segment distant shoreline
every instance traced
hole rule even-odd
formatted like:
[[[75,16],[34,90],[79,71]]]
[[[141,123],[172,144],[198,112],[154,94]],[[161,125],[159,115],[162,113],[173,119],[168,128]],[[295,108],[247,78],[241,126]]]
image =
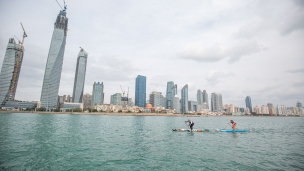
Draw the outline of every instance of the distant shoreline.
[[[44,114],[64,114],[83,115],[97,115],[116,116],[165,116],[184,117],[302,117],[304,116],[296,115],[269,115],[265,114],[257,115],[210,115],[202,114],[204,115],[190,114],[176,114],[156,113],[116,113],[96,112],[90,112],[92,113],[86,112],[51,112],[25,111],[0,111],[0,114],[19,113],[25,113]]]

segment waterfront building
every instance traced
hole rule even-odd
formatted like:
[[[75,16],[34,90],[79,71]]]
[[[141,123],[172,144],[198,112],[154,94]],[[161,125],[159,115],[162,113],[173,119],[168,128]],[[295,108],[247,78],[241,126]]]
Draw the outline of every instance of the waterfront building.
[[[203,93],[200,89],[198,90],[197,91],[197,103],[200,105],[204,103],[203,100]]]
[[[207,103],[205,101],[202,105],[202,108],[205,109],[209,109],[209,107]]]
[[[128,106],[134,106],[134,103],[132,98],[128,98]]]
[[[204,91],[203,89],[202,95],[203,93],[203,103],[206,103],[208,108],[206,109],[209,109],[209,105],[208,94],[205,89]]]
[[[63,61],[66,41],[67,33],[68,19],[66,16],[66,11],[65,9],[60,11],[60,12],[57,16],[57,18],[54,25],[54,29],[52,38],[47,61],[45,69],[44,77],[40,101],[41,101],[41,107],[45,107],[48,111],[51,108],[57,108],[57,101],[60,82]]]
[[[92,95],[91,95],[88,93],[87,93],[83,95],[83,107],[84,109],[88,109],[91,108],[92,104]]]
[[[188,84],[187,84],[182,88],[181,93],[181,113],[188,113],[189,109],[188,111]]]
[[[88,53],[81,48],[81,49],[78,55],[76,67],[74,82],[73,95],[72,102],[77,103],[82,103],[83,97],[83,93],[85,81],[85,77],[86,71],[87,61]]]
[[[67,94],[65,102],[72,102],[72,96],[68,95]]]
[[[173,97],[173,101],[172,105],[174,106],[171,108],[175,110],[175,113],[180,113],[181,112],[180,109],[180,99],[177,94]]]
[[[296,106],[297,107],[303,107],[301,102],[299,101],[297,101]]]
[[[280,115],[286,115],[287,114],[287,110],[285,106],[283,105],[277,105],[277,114]]]
[[[198,102],[196,101],[188,101],[188,110],[191,111],[197,112],[198,110]]]
[[[23,101],[16,100],[12,101],[7,101],[4,106],[1,107],[4,109],[17,109],[21,110],[30,109],[34,110],[36,108],[40,108],[40,102],[38,101]]]
[[[95,81],[93,85],[92,98],[92,105],[100,105],[104,103],[104,85],[102,81],[102,83],[98,82],[96,83]]]
[[[268,103],[267,105],[269,113],[270,114],[275,114],[273,110],[274,107],[272,103]]]
[[[235,113],[236,111],[235,112],[235,108],[234,104],[230,104],[228,113]]]
[[[252,112],[252,107],[251,98],[252,97],[248,96],[245,98],[246,108],[249,108],[251,114]]]
[[[258,106],[256,106],[253,108],[253,112],[255,112],[257,114],[261,114],[260,109]]]
[[[154,108],[162,106],[162,102],[163,96],[162,98],[162,94],[163,93],[154,91],[150,93],[149,98],[149,102]]]
[[[111,94],[110,104],[117,105],[121,105],[121,100],[122,94],[120,93],[116,93],[112,95]]]
[[[139,107],[143,107],[143,109],[146,105],[146,77],[144,76],[138,75],[136,79],[135,92],[135,105]]]
[[[224,110],[223,107],[222,95],[220,94],[218,94],[214,92],[214,93],[211,94],[211,111],[215,112],[219,112]]]
[[[247,114],[251,114],[250,109],[249,108],[245,108],[245,109],[244,113]]]
[[[168,83],[167,81],[167,88],[166,93],[167,103],[166,107],[167,109],[171,109],[172,107],[172,102],[174,95],[173,97],[173,93],[172,90],[174,86],[174,82],[173,81],[169,81]]]
[[[264,105],[262,105],[261,108],[261,114],[269,114],[269,111],[268,106]]]
[[[60,110],[60,111],[65,112],[67,110],[75,109],[79,109],[83,110],[83,103],[78,103],[64,102],[63,106]]]
[[[161,101],[162,105],[162,107],[166,108],[167,102],[167,98],[165,96],[161,95],[162,99],[162,103]]]
[[[20,72],[23,59],[24,49],[24,47],[19,45],[15,42],[14,38],[10,38],[8,42],[8,43],[3,61],[0,76],[0,107],[5,106],[6,101],[14,101]]]
[[[244,113],[245,112],[245,108],[241,107],[239,109],[241,113]]]

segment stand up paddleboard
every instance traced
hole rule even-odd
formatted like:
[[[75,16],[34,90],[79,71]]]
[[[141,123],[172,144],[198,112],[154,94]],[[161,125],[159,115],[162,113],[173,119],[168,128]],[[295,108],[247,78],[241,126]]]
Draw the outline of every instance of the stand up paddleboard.
[[[183,132],[191,132],[191,129],[172,129],[172,131]],[[192,132],[209,132],[209,130],[207,129],[193,129]]]
[[[219,132],[249,132],[249,130],[242,130],[236,129],[237,130],[228,129],[230,130],[221,129],[217,129],[214,131]]]

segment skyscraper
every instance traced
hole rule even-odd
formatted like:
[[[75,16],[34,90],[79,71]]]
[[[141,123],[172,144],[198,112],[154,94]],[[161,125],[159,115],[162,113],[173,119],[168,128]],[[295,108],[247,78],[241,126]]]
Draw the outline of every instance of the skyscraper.
[[[154,107],[158,107],[162,106],[162,101],[163,97],[161,92],[158,92],[154,91],[150,93],[149,98],[149,103]]]
[[[0,75],[0,107],[4,106],[7,101],[14,101],[18,81],[21,67],[23,59],[24,50],[23,46],[21,46],[15,42],[14,38],[10,38],[7,46],[6,51],[2,65],[2,67]],[[57,94],[56,96],[56,103],[57,101]]]
[[[61,74],[64,55],[66,41],[67,33],[68,19],[66,16],[66,10],[64,9],[65,10],[61,10],[57,17],[56,21],[55,21],[53,34],[51,42],[47,61],[45,71],[42,89],[41,97],[40,102],[41,100],[41,107],[45,107],[48,111],[50,107],[51,108],[56,108],[57,106],[57,98],[59,89]]]
[[[181,93],[181,113],[188,113],[188,84],[187,84],[182,88]]]
[[[104,86],[102,81],[102,83],[98,82],[99,83],[94,82],[93,86],[92,97],[92,105],[100,105],[104,103]]]
[[[201,89],[197,90],[197,101],[198,105],[202,105],[203,103],[203,94],[201,90],[199,90]]]
[[[203,103],[207,103],[206,104],[207,109],[209,109],[209,104],[208,95],[206,91],[207,90],[203,90],[203,94],[202,92],[203,96]]]
[[[172,88],[174,87],[174,83],[173,81],[169,81],[168,83],[167,81],[167,88],[166,92],[167,104],[166,108],[168,109],[172,108],[172,101],[174,96],[172,94]]]
[[[249,96],[247,96],[245,100],[246,106],[246,108],[249,108],[251,114],[252,112],[252,108],[251,97]]]
[[[77,103],[82,103],[83,92],[85,80],[86,69],[88,53],[81,48],[81,49],[78,55],[76,67],[74,82],[73,95],[72,102]]]
[[[145,107],[146,103],[146,77],[144,76],[138,75],[136,79],[135,92],[135,105],[141,107]]]
[[[223,111],[223,104],[222,95],[220,94],[218,94],[218,105],[219,103],[218,107],[218,111]]]
[[[219,111],[219,101],[217,93],[212,93],[211,96],[211,111],[216,112],[214,111]]]
[[[173,106],[172,109],[175,109],[175,113],[180,113],[180,100],[177,94],[173,97],[173,104],[172,102]]]

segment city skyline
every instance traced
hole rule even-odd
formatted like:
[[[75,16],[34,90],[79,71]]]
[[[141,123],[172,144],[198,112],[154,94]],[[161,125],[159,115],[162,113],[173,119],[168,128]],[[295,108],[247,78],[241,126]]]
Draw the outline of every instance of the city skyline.
[[[98,80],[104,82],[106,95],[104,103],[109,103],[110,95],[120,92],[120,85],[130,88],[130,99],[135,97],[135,77],[140,74],[147,76],[147,93],[157,91],[166,94],[166,83],[171,80],[180,87],[188,83],[189,89],[189,101],[196,100],[196,93],[198,89],[204,89],[208,92],[222,92],[224,102],[238,106],[244,106],[244,97],[251,96],[253,106],[271,103],[277,105],[294,106],[296,101],[304,101],[303,79],[304,69],[302,64],[304,51],[301,47],[303,34],[303,26],[295,24],[300,22],[303,15],[303,3],[296,1],[266,1],[246,2],[238,3],[230,1],[186,2],[178,1],[174,4],[159,1],[151,2],[137,2],[118,5],[110,1],[96,2],[94,6],[68,1],[69,28],[60,85],[59,94],[72,94],[71,86],[74,82],[76,54],[80,45],[87,48],[90,53],[86,79],[84,93],[91,93],[93,81]],[[21,37],[19,24],[21,20],[30,37],[26,39],[26,48],[16,94],[16,100],[39,100],[41,92],[45,66],[54,24],[54,17],[60,10],[56,1],[47,1],[38,8],[34,8],[37,1],[26,1],[1,2],[2,9],[0,17],[1,24],[0,47],[0,66],[2,66],[8,39],[14,36]],[[12,8],[16,9],[15,13],[9,12]],[[170,5],[171,11],[164,10]],[[36,25],[37,19],[41,23]]]

